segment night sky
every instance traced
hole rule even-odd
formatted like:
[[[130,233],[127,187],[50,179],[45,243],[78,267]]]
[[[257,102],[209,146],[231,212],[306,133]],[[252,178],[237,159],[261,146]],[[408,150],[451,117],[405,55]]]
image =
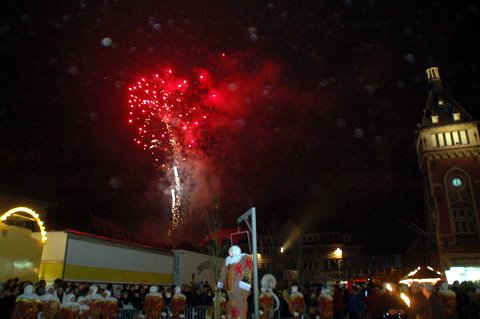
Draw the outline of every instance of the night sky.
[[[199,93],[191,102],[208,110],[209,118],[202,126],[196,148],[187,156],[183,172],[186,229],[199,231],[203,217],[216,210],[222,216],[225,225],[234,225],[236,218],[251,206],[256,206],[261,230],[274,229],[289,218],[309,231],[335,231],[376,233],[392,240],[413,235],[399,220],[423,224],[423,198],[414,145],[416,124],[421,120],[428,93],[424,72],[429,55],[437,60],[446,90],[476,119],[480,119],[478,78],[479,66],[479,8],[475,3],[447,4],[435,1],[153,1],[6,1],[0,4],[1,95],[0,110],[0,191],[54,203],[52,227],[79,228],[92,215],[134,231],[164,240],[170,218],[171,173],[155,165],[154,158],[135,144],[136,128],[128,123],[128,88],[140,78],[172,67],[179,76],[188,78],[205,69],[211,76],[207,93]],[[211,92],[218,92],[217,101],[207,101]],[[160,160],[168,163],[169,157],[166,153]]]

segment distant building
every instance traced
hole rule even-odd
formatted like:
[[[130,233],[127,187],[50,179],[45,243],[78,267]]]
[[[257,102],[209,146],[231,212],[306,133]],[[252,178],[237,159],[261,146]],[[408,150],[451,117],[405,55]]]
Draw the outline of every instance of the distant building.
[[[270,273],[276,276],[277,280],[287,285],[298,283],[303,287],[319,284],[331,284],[343,282],[354,277],[373,277],[378,279],[398,277],[400,273],[401,263],[400,255],[378,256],[368,256],[365,252],[360,234],[345,234],[337,232],[319,232],[303,233],[301,228],[288,221],[275,235],[263,235],[258,237],[259,268],[261,274]]]
[[[426,236],[429,241],[427,253],[427,262],[443,270],[447,270],[456,267],[480,266],[480,223],[479,219],[480,199],[480,142],[478,124],[443,88],[438,66],[432,63],[430,67],[426,70],[428,81],[431,87],[423,119],[416,133],[415,145],[418,156],[418,164],[422,176],[425,200]]]

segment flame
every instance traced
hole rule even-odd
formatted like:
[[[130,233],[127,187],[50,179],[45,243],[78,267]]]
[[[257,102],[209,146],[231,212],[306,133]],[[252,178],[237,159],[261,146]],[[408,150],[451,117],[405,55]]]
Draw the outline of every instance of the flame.
[[[402,293],[400,295],[401,298],[405,303],[409,308],[410,306],[410,299],[406,294]]]

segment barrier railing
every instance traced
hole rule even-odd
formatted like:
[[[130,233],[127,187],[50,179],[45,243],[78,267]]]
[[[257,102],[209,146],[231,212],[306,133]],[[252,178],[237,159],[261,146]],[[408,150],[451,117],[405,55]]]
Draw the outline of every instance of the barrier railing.
[[[190,307],[190,306],[186,308],[185,315],[186,319],[206,319],[206,314],[208,310],[212,306],[198,306]],[[118,314],[118,319],[134,319],[137,314],[142,311],[138,309],[119,309]],[[274,319],[280,319],[281,315],[279,311],[274,312]],[[168,319],[171,318],[171,312],[169,308],[165,309]],[[249,317],[253,319],[253,313],[249,312]]]
[[[118,314],[118,319],[134,319],[135,317],[141,310],[137,309],[119,309]]]

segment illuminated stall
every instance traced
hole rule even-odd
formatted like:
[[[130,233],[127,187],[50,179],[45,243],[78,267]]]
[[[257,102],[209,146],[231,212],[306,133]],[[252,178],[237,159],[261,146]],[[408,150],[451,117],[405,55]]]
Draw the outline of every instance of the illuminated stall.
[[[470,281],[474,282],[476,281],[480,281],[480,267],[472,265],[468,265],[466,262],[464,266],[456,266],[450,267],[450,269],[445,271],[447,279],[449,284],[453,284],[454,281],[459,281],[460,283],[466,281]]]
[[[419,266],[413,270],[399,281],[400,284],[404,284],[411,285],[412,282],[425,283],[430,283],[434,285],[440,281],[444,280],[444,276],[442,276],[442,273],[436,270],[429,266]]]

